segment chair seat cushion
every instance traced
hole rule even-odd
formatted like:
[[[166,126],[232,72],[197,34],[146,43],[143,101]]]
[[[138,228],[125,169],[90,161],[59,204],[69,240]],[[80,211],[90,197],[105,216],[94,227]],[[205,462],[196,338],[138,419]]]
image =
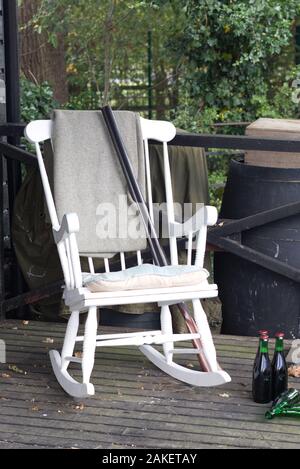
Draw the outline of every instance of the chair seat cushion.
[[[129,268],[123,271],[93,274],[89,273],[83,273],[83,285],[92,292],[101,292],[133,290],[178,287],[196,285],[206,281],[210,273],[206,269],[202,269],[195,266],[177,265],[179,266],[165,266],[161,267],[150,264],[144,264],[136,267]]]

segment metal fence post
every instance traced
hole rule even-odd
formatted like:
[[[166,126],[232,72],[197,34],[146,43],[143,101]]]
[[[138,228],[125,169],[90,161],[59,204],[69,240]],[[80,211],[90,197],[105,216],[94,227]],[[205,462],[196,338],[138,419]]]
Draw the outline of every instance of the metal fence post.
[[[20,123],[20,92],[19,69],[19,56],[17,8],[17,0],[2,0],[3,10],[4,39],[5,61],[6,108],[6,117],[8,123]],[[12,214],[15,197],[18,191],[22,181],[21,172],[21,166],[19,161],[7,160],[7,173],[10,227],[11,225]],[[11,286],[13,295],[17,295],[23,292],[24,286],[24,282],[17,262],[14,262],[13,269],[13,275],[16,281]],[[20,137],[8,137],[7,142],[17,146],[20,142]],[[17,315],[22,318],[23,312],[20,308]],[[14,250],[10,239],[9,240],[9,249]],[[2,225],[3,223],[3,212],[1,212],[2,216]],[[5,250],[3,256],[5,258]],[[4,258],[4,264],[6,259]]]

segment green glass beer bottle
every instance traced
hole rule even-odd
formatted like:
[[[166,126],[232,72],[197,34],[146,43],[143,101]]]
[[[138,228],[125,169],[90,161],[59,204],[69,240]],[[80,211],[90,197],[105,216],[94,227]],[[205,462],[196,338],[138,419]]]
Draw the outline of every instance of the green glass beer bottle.
[[[254,367],[257,362],[259,358],[260,348],[260,338],[261,340],[264,336],[268,336],[268,331],[266,330],[260,330],[258,331],[259,337],[258,347],[256,355],[254,362]]]
[[[300,393],[297,389],[291,388],[283,393],[274,401],[271,409],[266,412],[265,416],[267,419],[271,419],[276,416],[282,415],[284,411],[288,410],[292,410],[292,409],[300,406]]]
[[[254,402],[261,403],[269,403],[272,399],[272,369],[268,351],[268,337],[269,336],[265,335],[260,338],[259,347],[259,351],[257,359],[254,363],[253,369],[252,386],[252,394]]]
[[[300,407],[290,407],[292,408],[285,409],[283,410],[281,415],[283,416],[298,417],[299,419],[300,415]]]
[[[287,390],[288,386],[288,371],[286,362],[284,354],[284,348],[283,341],[284,335],[282,332],[278,332],[275,336],[276,337],[275,348],[274,356],[272,362],[272,399],[274,400],[285,391]]]

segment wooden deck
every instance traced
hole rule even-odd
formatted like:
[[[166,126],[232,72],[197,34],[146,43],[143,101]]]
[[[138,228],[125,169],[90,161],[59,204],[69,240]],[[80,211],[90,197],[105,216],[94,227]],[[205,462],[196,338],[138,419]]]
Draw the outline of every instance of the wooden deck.
[[[204,448],[300,448],[300,420],[276,419],[269,421],[264,420],[264,412],[269,406],[254,404],[251,399],[251,369],[257,345],[256,339],[242,337],[216,336],[215,340],[221,364],[232,375],[232,382],[222,387],[208,389],[191,387],[166,376],[156,368],[135,348],[98,349],[93,378],[97,395],[82,402],[77,402],[63,393],[53,376],[47,354],[47,349],[60,346],[65,325],[51,323],[7,321],[0,324],[0,339],[5,340],[7,345],[7,364],[0,364],[0,448],[153,448],[199,449]],[[300,381],[291,381],[289,386],[300,387]],[[188,358],[189,366],[198,366],[194,359]]]

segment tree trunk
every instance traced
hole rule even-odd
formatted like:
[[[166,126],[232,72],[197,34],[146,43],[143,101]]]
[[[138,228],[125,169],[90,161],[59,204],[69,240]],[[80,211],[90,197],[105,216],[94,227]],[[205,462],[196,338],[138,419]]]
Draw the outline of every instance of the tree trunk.
[[[39,33],[34,30],[32,25],[27,24],[37,12],[42,0],[23,0],[19,10],[20,40],[20,58],[21,70],[26,78],[39,84],[45,81],[49,82],[54,92],[54,98],[62,104],[68,101],[68,92],[66,71],[65,52],[64,38],[62,34],[59,35],[57,48],[54,48],[48,41],[48,37],[46,32]]]
[[[110,3],[105,20],[104,25],[104,86],[103,101],[103,105],[107,105],[109,100],[110,86],[110,82],[112,66],[112,47],[113,35],[112,31],[113,25],[113,19],[116,1],[112,0]]]

